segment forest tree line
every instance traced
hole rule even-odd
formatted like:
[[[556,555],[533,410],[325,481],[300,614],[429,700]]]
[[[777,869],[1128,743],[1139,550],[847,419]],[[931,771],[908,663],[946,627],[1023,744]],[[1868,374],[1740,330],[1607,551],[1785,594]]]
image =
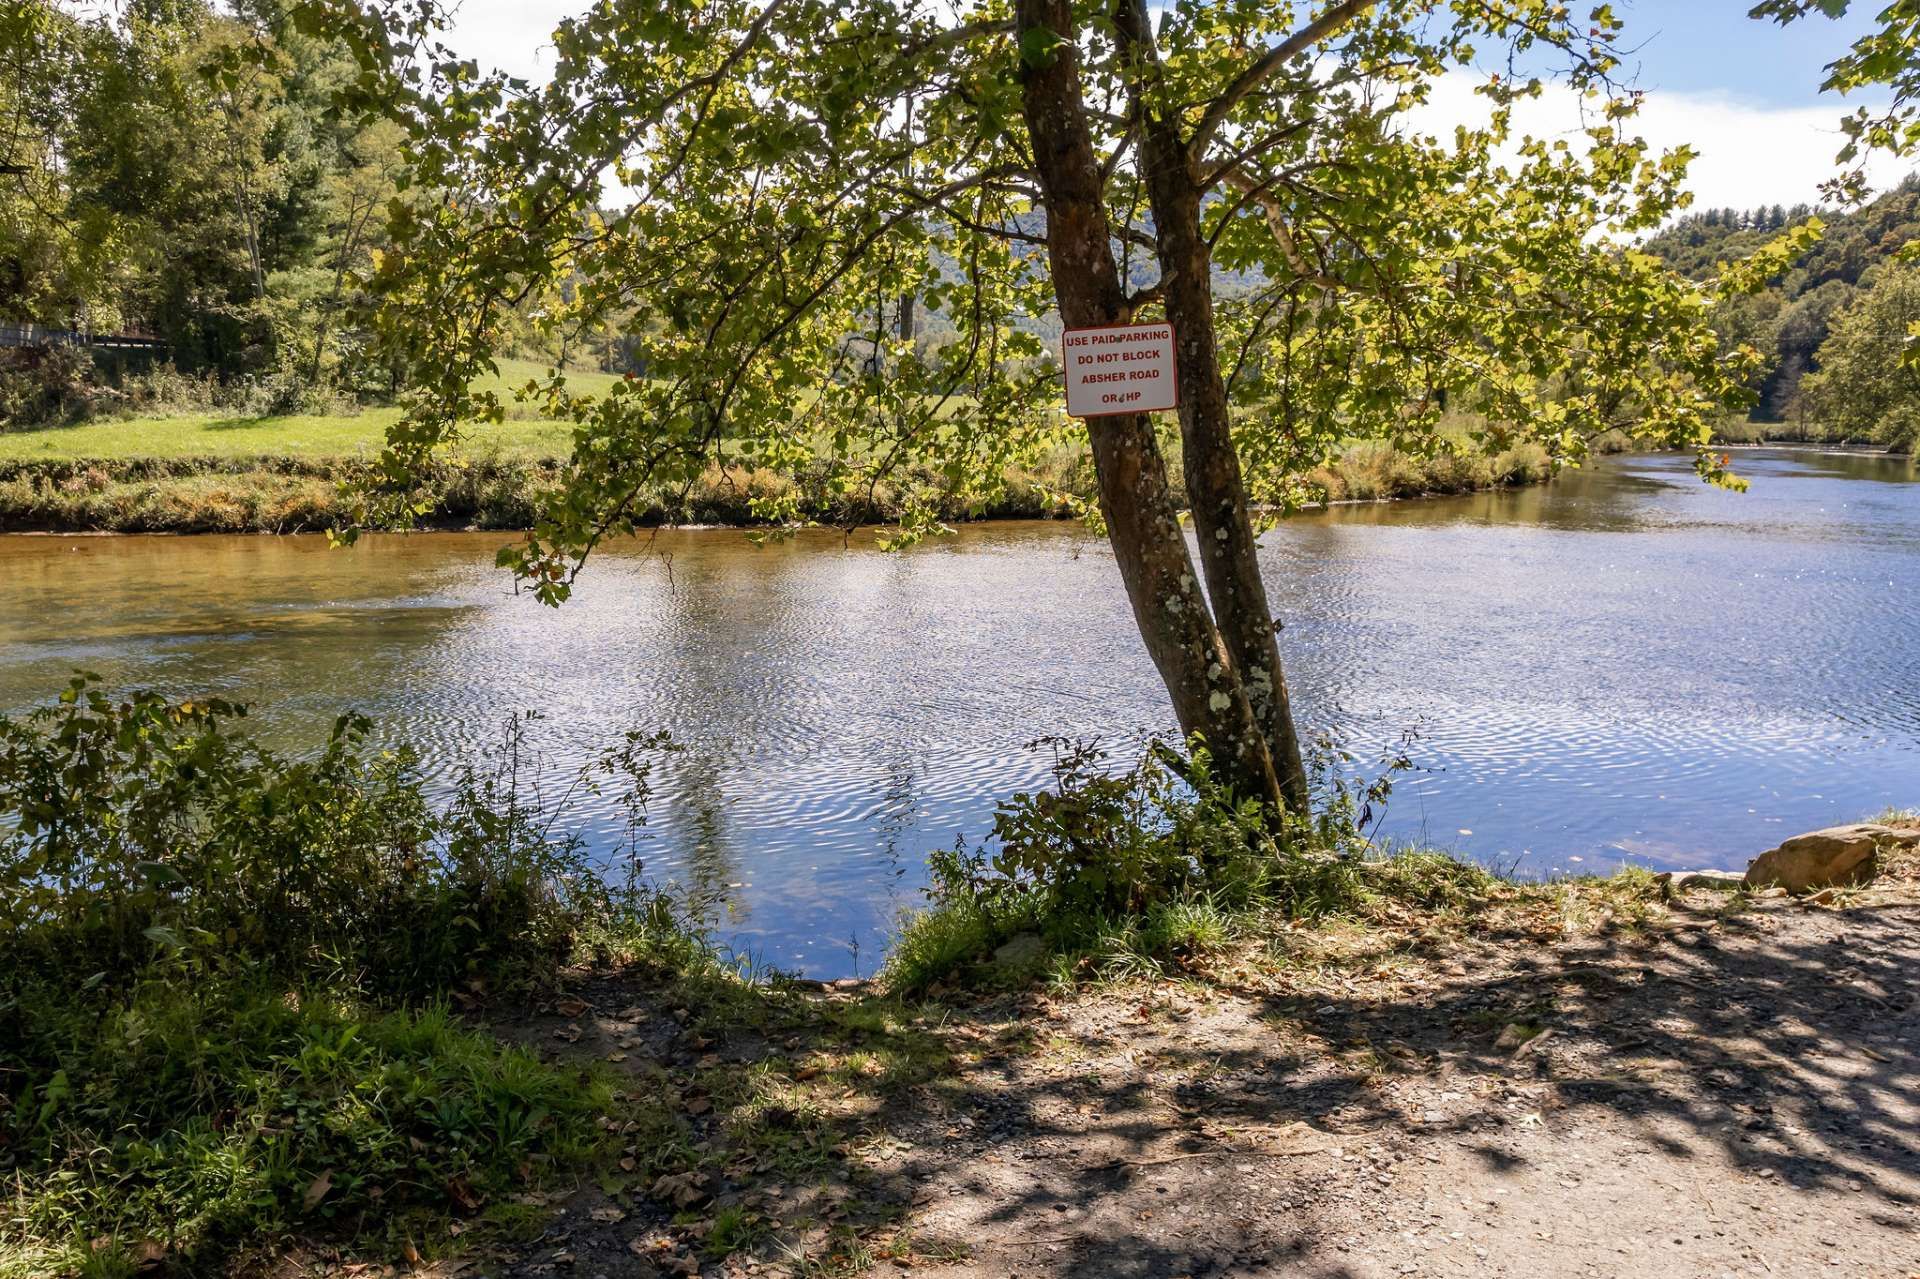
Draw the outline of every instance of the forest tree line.
[[[16,426],[114,412],[214,406],[255,414],[287,413],[390,399],[400,390],[398,367],[373,349],[354,315],[392,215],[420,196],[407,188],[402,133],[392,122],[338,111],[335,95],[357,72],[346,48],[296,31],[287,0],[142,0],[113,15],[82,13],[45,0],[10,0],[0,8],[0,111],[0,324],[147,337],[161,343],[163,358],[115,368],[78,349],[0,350],[0,418]],[[1726,344],[1749,343],[1766,354],[1750,418],[1778,434],[1910,446],[1920,417],[1920,382],[1906,366],[1907,330],[1920,320],[1920,273],[1898,254],[1920,235],[1920,181],[1912,180],[1858,209],[1836,213],[1807,206],[1708,210],[1685,217],[1649,239],[1646,248],[1699,281],[1817,214],[1826,234],[1767,290],[1718,303],[1714,326]],[[626,372],[628,337],[612,331],[575,334],[558,346],[526,324],[514,352]],[[936,307],[920,306],[913,337],[935,347],[954,336],[951,320]],[[1058,332],[1051,312],[1026,323],[1044,341]]]
[[[394,212],[419,196],[407,188],[402,130],[392,122],[337,109],[336,95],[359,71],[345,46],[299,33],[286,0],[139,0],[121,9],[90,12],[44,0],[0,0],[0,322],[19,343],[40,333],[131,336],[158,343],[158,359],[95,354],[57,341],[0,347],[0,421],[20,425],[147,409],[220,408],[263,416],[390,399],[398,390],[396,367],[373,350],[354,314]]]
[[[365,365],[345,317],[382,234],[402,170],[399,129],[388,122],[349,121],[331,109],[336,89],[355,72],[346,52],[292,32],[276,0],[246,0],[217,10],[204,0],[144,0],[118,15],[89,17],[33,0],[9,6],[4,34],[12,66],[0,83],[0,105],[9,123],[0,198],[0,321],[91,334],[131,334],[163,343],[169,370],[208,389],[245,390],[244,408],[257,412],[289,411],[336,394],[385,390],[382,371]],[[70,352],[34,355],[44,393],[115,398]]]
[[[1749,418],[1771,436],[1880,444],[1911,449],[1920,405],[1920,381],[1906,362],[1911,327],[1920,323],[1920,269],[1908,262],[1907,246],[1920,242],[1920,177],[1913,178],[1857,209],[1842,211],[1777,205],[1750,210],[1712,209],[1682,218],[1649,241],[1646,247],[1694,279],[1708,279],[1722,262],[1745,256],[1789,228],[1817,216],[1826,226],[1819,240],[1763,291],[1725,299],[1715,308],[1714,325],[1724,343],[1750,343],[1767,356],[1752,388],[1757,398]]]

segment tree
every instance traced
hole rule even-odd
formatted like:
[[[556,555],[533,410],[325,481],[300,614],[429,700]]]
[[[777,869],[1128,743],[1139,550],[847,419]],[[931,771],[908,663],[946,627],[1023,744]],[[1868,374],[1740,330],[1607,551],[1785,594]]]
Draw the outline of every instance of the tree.
[[[7,122],[0,126],[0,319],[55,325],[113,324],[135,246],[111,217],[69,203],[65,128],[81,102],[99,93],[105,64],[101,31],[39,0],[0,0],[0,115]]]
[[[538,88],[483,74],[435,49],[429,6],[382,12],[307,6],[312,30],[353,34],[368,71],[356,99],[406,123],[414,182],[436,197],[399,211],[378,279],[381,329],[422,388],[381,460],[393,497],[367,504],[367,519],[406,513],[406,488],[437,448],[502,407],[473,390],[510,317],[535,302],[554,331],[591,327],[618,313],[633,327],[647,374],[597,398],[573,394],[560,374],[527,392],[577,424],[565,480],[525,542],[501,555],[546,603],[560,602],[599,539],[633,529],[636,497],[650,480],[689,483],[712,464],[823,465],[847,494],[918,463],[940,489],[909,493],[903,537],[932,530],[936,500],[988,497],[1009,460],[1065,437],[1085,438],[1098,472],[1098,505],[1138,627],[1185,733],[1203,737],[1238,793],[1301,811],[1307,785],[1256,542],[1263,520],[1301,500],[1301,477],[1346,438],[1369,435],[1430,452],[1450,393],[1486,406],[1485,441],[1539,440],[1565,460],[1610,426],[1698,453],[1704,477],[1734,483],[1705,448],[1712,416],[1742,399],[1754,352],[1720,350],[1706,321],[1711,295],[1622,243],[1680,207],[1686,152],[1656,157],[1628,130],[1638,98],[1610,86],[1618,24],[1605,5],[1582,17],[1552,0],[1341,0],[1316,7],[1248,0],[1181,0],[1155,17],[1141,1],[995,0],[967,12],[914,0],[677,0],[600,6],[556,30],[554,80]],[[1158,425],[1143,414],[1064,422],[1054,362],[1031,330],[1051,310],[1073,328],[1164,316],[1177,330],[1178,440],[1198,566],[1182,531]],[[1505,69],[1549,61],[1587,98],[1592,118],[1583,146],[1513,136],[1511,106],[1544,86]],[[1433,137],[1416,120],[1438,76],[1476,64],[1485,41],[1502,71],[1482,77],[1487,120]],[[904,296],[953,326],[945,344],[921,348],[889,321]],[[1780,267],[1784,249],[1727,282],[1745,288]],[[792,499],[769,498],[760,513],[790,518]]]
[[[1920,365],[1910,355],[1920,328],[1920,267],[1889,263],[1855,301],[1835,316],[1830,333],[1818,350],[1819,371],[1805,378],[1806,412],[1833,438],[1867,441],[1888,446],[1891,451],[1912,452],[1920,430]]]

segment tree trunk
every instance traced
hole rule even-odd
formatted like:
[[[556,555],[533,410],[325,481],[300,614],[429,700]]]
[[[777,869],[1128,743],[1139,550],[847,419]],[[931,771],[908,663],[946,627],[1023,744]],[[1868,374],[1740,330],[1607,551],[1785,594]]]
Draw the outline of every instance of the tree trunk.
[[[1128,414],[1089,419],[1088,428],[1098,479],[1101,508],[1140,633],[1169,693],[1182,731],[1205,739],[1220,772],[1237,793],[1279,804],[1285,801],[1267,739],[1203,598],[1168,487],[1165,465],[1148,414]],[[1022,61],[1023,106],[1045,203],[1049,262],[1060,313],[1068,328],[1115,324],[1127,318],[1127,298],[1113,253],[1102,178],[1086,123],[1069,0],[1017,0],[1017,24],[1024,52],[1029,30],[1049,30],[1062,40],[1046,58]]]
[[[1210,248],[1201,232],[1202,181],[1177,123],[1142,108],[1137,93],[1134,109],[1141,112],[1140,166],[1154,220],[1164,308],[1176,338],[1175,358],[1186,487],[1213,615],[1234,672],[1247,693],[1256,721],[1266,739],[1288,809],[1304,813],[1308,805],[1307,779],[1278,650],[1275,622],[1267,598],[1235,444],[1225,383],[1220,371],[1213,308]],[[1149,17],[1143,0],[1116,0],[1113,16],[1123,55],[1134,62],[1137,75],[1150,76],[1159,64]]]
[[[1165,121],[1148,121],[1142,145],[1149,200],[1154,218],[1166,314],[1175,334],[1185,482],[1212,611],[1235,672],[1246,689],[1255,718],[1267,740],[1288,808],[1303,813],[1308,805],[1307,780],[1277,645],[1276,628],[1257,558],[1257,544],[1231,428],[1230,408],[1219,362],[1213,311],[1210,251],[1200,229],[1201,186],[1179,132]]]

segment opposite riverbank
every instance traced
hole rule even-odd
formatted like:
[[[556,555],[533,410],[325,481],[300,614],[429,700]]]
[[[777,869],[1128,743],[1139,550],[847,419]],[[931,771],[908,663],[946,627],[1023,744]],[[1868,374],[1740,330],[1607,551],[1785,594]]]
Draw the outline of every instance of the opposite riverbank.
[[[350,418],[153,418],[0,434],[0,532],[289,533],[327,529],[344,518],[343,488],[366,478],[392,412],[373,411]],[[753,525],[755,500],[796,494],[807,517],[825,523],[885,522],[898,514],[904,493],[932,494],[946,520],[1063,518],[1073,499],[1090,499],[1094,491],[1090,461],[1084,448],[1058,448],[1028,468],[1008,473],[1001,495],[984,505],[942,497],[944,480],[932,471],[908,471],[875,488],[872,501],[854,505],[833,492],[826,467],[792,476],[751,468],[712,468],[686,491],[660,486],[642,495],[642,522],[649,525]],[[426,527],[491,530],[526,529],[543,499],[558,486],[570,435],[565,424],[512,419],[486,435],[484,445],[436,464],[420,485],[421,521]],[[1419,457],[1376,443],[1353,443],[1313,474],[1309,484],[1325,501],[1376,500],[1461,493],[1542,482],[1552,473],[1544,450],[1530,445],[1488,455],[1462,436],[1455,451]]]

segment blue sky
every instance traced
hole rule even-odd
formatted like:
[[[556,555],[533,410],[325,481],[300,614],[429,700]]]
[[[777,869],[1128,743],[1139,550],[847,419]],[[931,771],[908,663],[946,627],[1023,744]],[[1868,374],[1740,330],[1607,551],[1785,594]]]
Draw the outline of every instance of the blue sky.
[[[1637,50],[1627,65],[1638,68],[1638,85],[1651,91],[1725,94],[1756,105],[1781,107],[1843,101],[1835,96],[1818,94],[1824,67],[1872,27],[1872,18],[1881,6],[1878,0],[1855,1],[1846,17],[1836,21],[1815,15],[1786,27],[1747,18],[1751,0],[1627,0],[1614,8],[1626,24],[1624,44]]]

